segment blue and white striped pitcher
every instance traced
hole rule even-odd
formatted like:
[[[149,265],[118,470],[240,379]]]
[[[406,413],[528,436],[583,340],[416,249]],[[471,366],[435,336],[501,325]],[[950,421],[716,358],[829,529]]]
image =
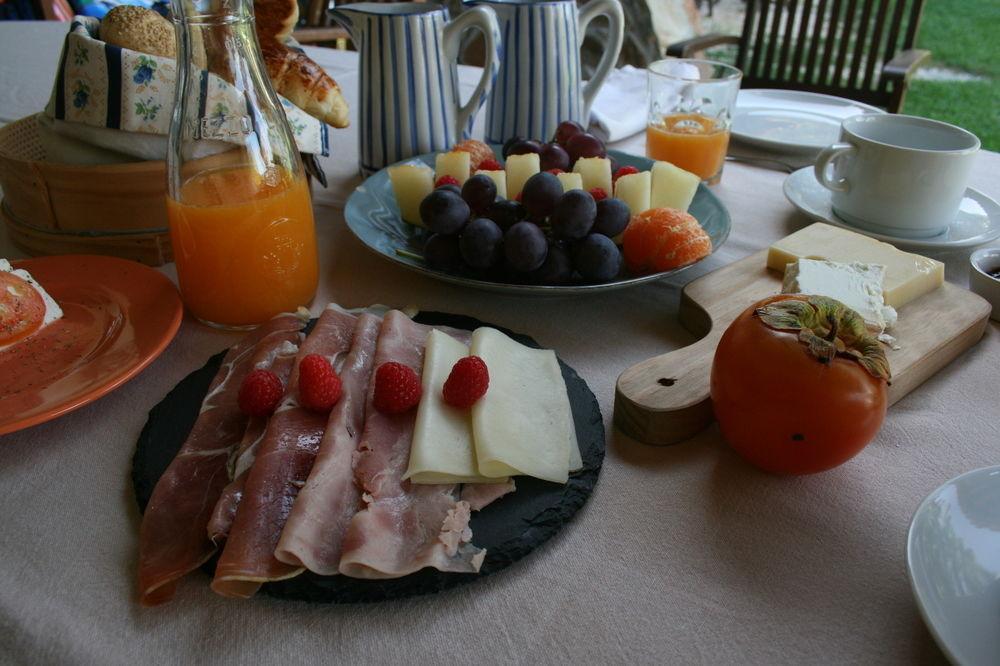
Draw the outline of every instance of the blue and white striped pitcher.
[[[579,11],[575,0],[465,0],[467,5],[485,5],[493,8],[499,20],[503,43],[503,57],[487,110],[486,127],[487,142],[501,143],[514,136],[542,140],[550,139],[558,123],[564,120],[574,120],[586,126],[592,101],[616,62],[622,47],[624,22],[620,0],[590,0]],[[587,25],[599,15],[606,15],[610,21],[609,41],[593,76],[585,86],[581,86],[580,50]]]
[[[360,165],[363,172],[370,173],[411,156],[448,149],[462,139],[469,138],[475,112],[481,108],[497,74],[500,47],[498,22],[492,9],[481,7],[464,13],[450,23],[447,9],[434,3],[368,3],[346,4],[333,10],[331,15],[349,31],[360,55],[360,118],[359,145]],[[486,47],[484,72],[468,103],[460,105],[457,71],[457,61],[462,32],[475,27],[483,33]]]

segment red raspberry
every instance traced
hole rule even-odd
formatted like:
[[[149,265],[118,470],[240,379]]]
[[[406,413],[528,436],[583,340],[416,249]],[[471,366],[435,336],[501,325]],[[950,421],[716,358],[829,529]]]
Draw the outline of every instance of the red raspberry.
[[[617,182],[618,178],[625,175],[629,175],[639,173],[639,169],[633,166],[623,166],[614,174],[613,178],[613,182]]]
[[[270,415],[278,405],[284,393],[284,388],[281,380],[276,374],[268,370],[256,369],[246,375],[240,387],[238,395],[238,403],[240,410],[251,416],[262,417]]]
[[[489,384],[489,372],[485,363],[479,356],[469,356],[458,360],[453,367],[443,387],[443,398],[446,403],[460,409],[467,409],[477,402],[487,391]]]
[[[319,354],[309,354],[299,363],[298,392],[300,405],[309,410],[320,413],[329,412],[342,396],[342,382],[327,359]]]
[[[595,202],[607,199],[607,194],[603,188],[593,188],[588,191],[592,196],[594,198]]]
[[[503,170],[503,166],[495,159],[486,159],[479,163],[478,170],[485,171],[492,171]]]
[[[449,184],[458,186],[459,182],[454,176],[448,175],[441,176],[435,183],[434,186],[436,188]]]
[[[561,169],[557,168],[547,170],[547,172],[553,175],[558,175],[562,173],[566,173]]]
[[[375,374],[374,405],[378,411],[387,414],[400,414],[408,411],[418,404],[422,396],[422,390],[420,380],[415,371],[409,367],[397,362],[387,362],[379,366]]]
[[[515,201],[520,203],[522,200],[522,194],[520,191],[514,198]]]

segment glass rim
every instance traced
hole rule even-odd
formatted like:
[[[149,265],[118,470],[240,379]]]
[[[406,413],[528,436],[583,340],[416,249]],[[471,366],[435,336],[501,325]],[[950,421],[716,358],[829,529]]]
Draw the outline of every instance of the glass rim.
[[[714,60],[687,58],[669,58],[658,60],[648,65],[647,70],[650,75],[695,83],[713,83],[740,80],[744,73],[734,66]],[[694,65],[707,65],[720,68],[725,74],[721,76],[706,78],[692,78],[662,71],[658,71],[659,67],[668,63],[686,63]]]

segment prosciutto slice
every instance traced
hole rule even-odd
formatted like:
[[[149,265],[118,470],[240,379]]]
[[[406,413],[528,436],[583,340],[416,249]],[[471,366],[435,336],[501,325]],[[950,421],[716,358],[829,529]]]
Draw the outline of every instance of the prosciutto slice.
[[[337,574],[343,537],[351,520],[361,505],[361,493],[354,481],[352,462],[364,425],[366,397],[373,370],[374,356],[381,320],[369,314],[362,314],[358,320],[351,349],[340,374],[343,391],[342,397],[330,414],[314,465],[307,481],[295,501],[275,552],[276,559],[296,567],[304,567],[323,576]]]
[[[283,314],[262,325],[230,349],[210,386],[199,415],[187,439],[156,485],[142,520],[139,539],[138,585],[141,605],[149,606],[166,602],[174,595],[178,579],[207,561],[216,552],[216,546],[207,538],[206,527],[214,507],[228,479],[227,462],[247,428],[248,418],[238,407],[237,396],[244,377],[255,367],[270,365],[277,350],[287,343],[297,343],[305,321],[297,315]]]
[[[268,419],[261,417],[251,417],[248,425],[240,444],[233,453],[228,464],[230,482],[222,491],[208,524],[208,537],[218,546],[227,536],[241,498],[248,474],[256,455],[256,450],[264,436]],[[280,379],[283,384],[287,386],[298,350],[298,345],[286,343],[278,350],[270,369]]]
[[[391,578],[403,576],[427,567],[449,572],[478,572],[486,552],[469,544],[472,534],[468,526],[470,511],[469,504],[458,499],[458,485],[415,485],[401,479],[407,467],[415,419],[415,410],[397,416],[379,413],[373,406],[373,390],[369,390],[367,401],[365,427],[355,459],[355,481],[363,491],[364,508],[353,517],[345,536],[339,570],[342,574],[360,578]],[[375,354],[375,367],[389,361],[400,362],[421,373],[424,346],[430,328],[415,323],[399,311],[390,311],[384,318]]]
[[[297,365],[308,354],[323,354],[337,370],[351,344],[357,317],[332,305],[324,311],[313,330],[301,345],[285,396],[269,421],[248,476],[225,546],[216,568],[212,589],[225,596],[246,598],[252,596],[263,582],[293,577],[302,571],[301,567],[286,564],[275,559],[274,552],[285,523],[300,489],[306,482],[326,427],[327,415],[309,411],[299,406],[297,396]]]

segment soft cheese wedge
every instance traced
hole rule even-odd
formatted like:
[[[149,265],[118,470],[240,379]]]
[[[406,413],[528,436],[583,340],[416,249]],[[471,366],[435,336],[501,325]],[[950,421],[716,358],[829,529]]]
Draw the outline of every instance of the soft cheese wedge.
[[[490,386],[488,391],[472,408],[473,433],[480,474],[498,476],[523,474],[558,483],[565,483],[571,470],[581,467],[579,450],[566,387],[554,351],[529,348],[520,344],[493,328],[479,328],[473,334],[471,352],[484,360],[490,371]]]
[[[845,263],[858,262],[866,264],[879,264],[885,266],[885,276],[883,286],[885,303],[897,309],[909,302],[941,286],[944,280],[944,266],[941,262],[918,255],[901,251],[891,245],[854,232],[822,223],[815,223],[778,241],[769,248],[767,263],[768,268],[784,273],[786,266],[802,258],[816,258]]]
[[[459,410],[445,403],[442,396],[442,388],[456,362],[469,354],[469,348],[445,333],[434,329],[427,338],[422,379],[423,396],[418,408],[408,466],[403,478],[419,484],[495,483],[508,480],[482,476],[478,470],[473,441],[470,410]]]
[[[884,304],[883,285],[886,267],[880,264],[844,263],[802,258],[788,265],[785,271],[782,293],[794,293],[825,296],[839,301],[862,316],[869,328],[879,334],[896,322],[896,310]]]

